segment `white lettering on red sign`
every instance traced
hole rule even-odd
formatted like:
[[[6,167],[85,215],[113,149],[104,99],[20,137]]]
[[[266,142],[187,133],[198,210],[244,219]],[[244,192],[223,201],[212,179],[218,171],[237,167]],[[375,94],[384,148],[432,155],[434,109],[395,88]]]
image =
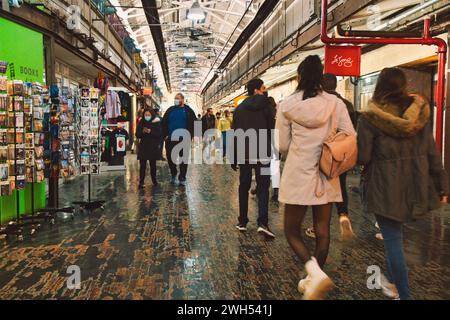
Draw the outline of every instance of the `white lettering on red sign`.
[[[336,64],[340,67],[350,68],[353,67],[353,59],[349,57],[347,58],[344,57],[336,54],[331,64]]]

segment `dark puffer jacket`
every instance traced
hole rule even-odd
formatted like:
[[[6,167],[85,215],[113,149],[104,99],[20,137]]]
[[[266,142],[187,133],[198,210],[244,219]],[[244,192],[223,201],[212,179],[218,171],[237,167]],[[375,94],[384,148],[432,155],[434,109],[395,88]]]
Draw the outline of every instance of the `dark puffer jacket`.
[[[162,156],[161,155],[161,149],[160,147],[162,139],[162,134],[161,119],[158,117],[153,117],[150,121],[146,121],[143,117],[140,121],[137,127],[136,131],[136,135],[140,140],[138,151],[138,160],[160,160]],[[151,129],[150,133],[144,133],[143,130],[144,128]]]
[[[359,163],[365,165],[364,182],[363,189],[366,209],[370,213],[401,222],[406,222],[422,217],[430,211],[440,207],[439,195],[448,194],[447,175],[443,167],[441,157],[436,147],[432,132],[430,120],[430,108],[423,98],[416,96],[408,107],[404,108],[394,105],[379,105],[371,101],[360,117],[358,127],[358,141]]]

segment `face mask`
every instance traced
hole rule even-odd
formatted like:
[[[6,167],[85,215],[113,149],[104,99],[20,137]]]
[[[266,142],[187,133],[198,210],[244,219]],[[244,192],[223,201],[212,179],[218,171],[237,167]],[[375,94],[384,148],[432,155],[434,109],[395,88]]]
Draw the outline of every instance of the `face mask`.
[[[151,116],[146,116],[144,117],[146,121],[150,121],[151,120]]]
[[[174,101],[175,106],[179,106],[180,104],[180,100],[176,99]]]

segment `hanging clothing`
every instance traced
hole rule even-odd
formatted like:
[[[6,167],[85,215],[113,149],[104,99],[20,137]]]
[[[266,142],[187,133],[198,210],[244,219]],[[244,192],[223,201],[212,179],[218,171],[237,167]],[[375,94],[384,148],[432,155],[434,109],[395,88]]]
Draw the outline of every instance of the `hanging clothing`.
[[[109,130],[102,130],[102,135],[104,140],[103,149],[101,156],[101,161],[104,162],[110,162],[112,155],[112,149],[111,144],[113,133],[113,131]]]
[[[106,113],[106,119],[115,119],[120,116],[121,116],[121,101],[119,96],[117,92],[113,91],[108,91],[106,97],[105,103]]]
[[[119,94],[118,95],[120,100],[121,106],[121,115],[124,119],[124,120],[128,121],[130,120],[131,108],[131,98],[129,94],[125,92],[121,91],[117,93]]]
[[[122,128],[118,128],[112,131],[112,146],[114,154],[114,156],[124,157],[126,154],[126,142],[129,138],[128,132],[124,129]]]

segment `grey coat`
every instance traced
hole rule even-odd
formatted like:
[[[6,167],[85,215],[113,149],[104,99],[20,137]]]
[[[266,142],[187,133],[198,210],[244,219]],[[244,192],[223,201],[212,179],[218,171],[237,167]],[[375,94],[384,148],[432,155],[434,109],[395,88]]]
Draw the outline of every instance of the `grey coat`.
[[[405,109],[395,105],[379,105],[370,100],[367,108],[363,111],[358,123],[358,141],[359,163],[365,166],[363,184],[363,197],[367,211],[399,222],[406,222],[422,217],[430,211],[440,207],[440,195],[448,193],[447,175],[443,167],[441,157],[436,147],[432,132],[430,117],[430,108],[423,98],[415,96],[410,106]]]

